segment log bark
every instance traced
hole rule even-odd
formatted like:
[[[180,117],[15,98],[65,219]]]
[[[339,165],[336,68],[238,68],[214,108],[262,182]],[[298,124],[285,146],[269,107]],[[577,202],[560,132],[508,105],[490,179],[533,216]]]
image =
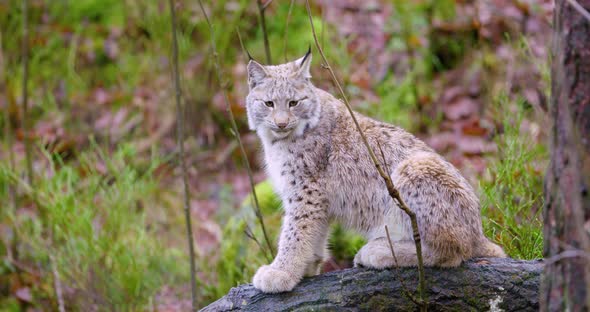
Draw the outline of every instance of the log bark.
[[[407,289],[415,292],[418,282],[417,268],[399,268],[388,270],[375,270],[355,268],[331,272],[303,280],[293,291],[279,294],[264,294],[248,284],[231,289],[227,295],[201,310],[205,312],[218,311],[415,311],[418,307],[405,296],[400,281],[400,276],[405,282]],[[539,260],[530,261],[495,258],[472,259],[457,268],[426,268],[428,311],[537,311],[539,307],[538,295],[540,279],[543,263]]]
[[[590,10],[590,0],[555,0],[552,76],[552,92],[550,113],[553,124],[551,136],[551,161],[546,175],[545,184],[544,235],[545,239],[544,256],[548,259],[542,279],[541,304],[541,311],[590,311],[590,241],[590,197],[588,188],[590,187],[590,22],[579,11]]]

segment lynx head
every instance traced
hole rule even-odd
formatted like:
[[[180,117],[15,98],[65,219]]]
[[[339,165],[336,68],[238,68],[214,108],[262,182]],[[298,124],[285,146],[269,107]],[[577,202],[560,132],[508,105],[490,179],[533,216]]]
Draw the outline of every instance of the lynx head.
[[[247,65],[248,75],[249,93],[246,99],[247,112],[249,125],[252,130],[256,130],[262,138],[274,140],[286,138],[292,135],[301,135],[306,129],[314,127],[319,119],[320,108],[314,87],[310,81],[311,50],[306,55],[299,59],[288,63],[274,66],[264,66],[253,60]]]

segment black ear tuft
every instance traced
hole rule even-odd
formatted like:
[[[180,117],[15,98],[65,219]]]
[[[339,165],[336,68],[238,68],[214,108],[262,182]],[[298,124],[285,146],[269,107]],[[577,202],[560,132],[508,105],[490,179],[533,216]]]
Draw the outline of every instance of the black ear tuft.
[[[311,45],[309,45],[308,50],[304,57],[303,56],[302,60],[299,65],[300,67],[305,63],[307,59],[311,54]]]

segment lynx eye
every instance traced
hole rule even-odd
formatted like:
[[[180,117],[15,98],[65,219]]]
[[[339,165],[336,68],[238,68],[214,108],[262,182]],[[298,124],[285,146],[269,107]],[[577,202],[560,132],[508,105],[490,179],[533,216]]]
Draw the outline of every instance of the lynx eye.
[[[294,107],[298,105],[299,101],[289,101],[289,107]]]
[[[264,102],[267,107],[272,107],[270,108],[274,107],[274,102],[272,101],[266,101]]]

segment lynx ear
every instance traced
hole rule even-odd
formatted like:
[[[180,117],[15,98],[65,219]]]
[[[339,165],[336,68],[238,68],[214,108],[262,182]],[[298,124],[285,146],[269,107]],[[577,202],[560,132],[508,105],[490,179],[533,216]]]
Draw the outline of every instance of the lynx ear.
[[[297,70],[297,74],[304,78],[311,78],[310,69],[311,62],[312,58],[311,52],[311,48],[309,48],[307,54],[306,52],[305,56],[295,61],[295,63],[298,69]]]
[[[267,75],[267,73],[263,65],[260,64],[254,60],[250,60],[247,66],[248,78],[248,82],[250,90],[252,89],[260,83]]]

